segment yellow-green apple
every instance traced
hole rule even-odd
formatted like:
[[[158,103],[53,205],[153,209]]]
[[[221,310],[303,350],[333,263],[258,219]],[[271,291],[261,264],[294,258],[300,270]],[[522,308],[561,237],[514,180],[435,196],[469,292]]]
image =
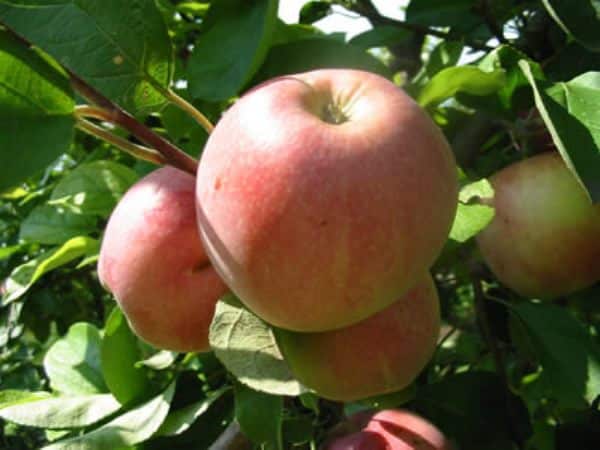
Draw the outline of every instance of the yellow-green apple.
[[[275,326],[298,331],[322,331],[343,327],[359,321],[388,306],[419,281],[437,256],[447,237],[457,206],[457,181],[454,157],[443,135],[422,109],[400,89],[386,79],[367,72],[348,70],[320,70],[274,79],[252,90],[235,103],[222,117],[208,141],[200,162],[197,180],[197,205],[200,229],[206,249],[216,269],[235,294],[256,314]]]
[[[524,160],[508,167],[493,175],[490,180],[495,192],[493,200],[488,201],[495,209],[495,218],[477,237],[478,244],[484,259],[499,280],[522,296],[549,299],[568,294],[589,286],[600,279],[600,205],[593,204],[575,177],[557,153],[545,153]]]
[[[387,308],[360,322],[344,328],[316,333],[301,333],[284,330],[276,330],[277,342],[292,372],[298,380],[324,398],[340,401],[350,401],[397,391],[407,387],[416,377],[430,359],[435,349],[440,326],[439,300],[431,276],[425,278],[401,298]]]
[[[351,433],[337,437],[326,442],[321,450],[451,450],[451,445],[440,430],[425,419],[407,410],[384,410],[379,412],[369,411],[360,412],[350,417],[343,427]]]
[[[104,286],[112,292],[127,318],[134,332],[144,340],[159,348],[177,351],[209,351],[208,332],[216,302],[228,290],[211,265],[202,246],[197,227],[195,209],[195,180],[193,176],[173,168],[165,167],[151,173],[136,183],[122,198],[110,217],[102,243],[98,266],[99,277]]]

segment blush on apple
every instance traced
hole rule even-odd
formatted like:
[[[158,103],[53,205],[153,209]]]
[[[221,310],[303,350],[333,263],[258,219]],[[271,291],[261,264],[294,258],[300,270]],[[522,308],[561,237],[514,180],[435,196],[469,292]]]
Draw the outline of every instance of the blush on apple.
[[[269,323],[290,330],[309,332],[331,330],[358,322],[390,305],[419,281],[438,255],[447,237],[457,206],[457,178],[454,158],[442,133],[412,99],[388,80],[370,73],[350,70],[321,70],[274,79],[254,89],[235,103],[219,122],[208,141],[200,162],[197,180],[197,207],[200,230],[208,254],[216,269],[235,294],[254,312]]]
[[[591,285],[600,279],[600,205],[594,205],[571,171],[567,167],[558,153],[545,153],[527,159],[505,168],[489,179],[496,193],[491,203],[495,210],[495,218],[476,238],[485,261],[501,282],[523,296],[544,299],[550,299],[569,294]]]
[[[193,176],[173,168],[165,167],[152,172],[137,183],[125,194],[110,217],[102,243],[98,267],[99,279],[112,292],[127,318],[134,332],[147,342],[159,348],[177,351],[209,351],[208,331],[213,315],[216,302],[227,290],[207,258],[198,233],[195,212],[195,180]]]
[[[347,427],[355,432],[343,436],[337,437],[325,443],[321,450],[451,450],[451,445],[442,433],[433,425],[423,418],[407,410],[384,410],[378,412],[370,411],[360,412],[349,418]]]
[[[341,329],[315,333],[300,333],[276,329],[277,340],[284,357],[296,378],[306,386],[315,390],[318,395],[331,400],[344,401],[356,400],[401,390],[410,384],[429,361],[435,349],[440,327],[439,299],[432,278],[428,275],[424,280],[386,309],[360,322]]]

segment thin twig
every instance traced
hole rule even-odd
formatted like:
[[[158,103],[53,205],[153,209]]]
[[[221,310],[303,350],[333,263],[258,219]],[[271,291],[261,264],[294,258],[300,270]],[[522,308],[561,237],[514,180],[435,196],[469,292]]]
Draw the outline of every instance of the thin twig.
[[[163,165],[167,163],[161,154],[150,148],[139,145],[129,141],[79,116],[76,123],[77,128],[91,135],[99,138],[107,142],[139,159],[142,159],[158,165]]]
[[[142,142],[154,149],[164,157],[164,159],[168,164],[194,175],[196,174],[197,166],[197,161],[173,144],[156,133],[144,124],[140,122],[110,99],[105,96],[81,78],[68,68],[63,67],[74,90],[86,99],[100,108],[97,109],[103,111],[105,116],[102,120],[118,125],[128,131]],[[33,44],[6,25],[0,21],[0,26],[4,27],[8,32],[25,45],[33,48]]]
[[[173,104],[181,109],[187,113],[201,125],[208,134],[212,133],[214,126],[207,117],[190,103],[183,98],[177,94],[171,89],[161,89],[161,93]]]

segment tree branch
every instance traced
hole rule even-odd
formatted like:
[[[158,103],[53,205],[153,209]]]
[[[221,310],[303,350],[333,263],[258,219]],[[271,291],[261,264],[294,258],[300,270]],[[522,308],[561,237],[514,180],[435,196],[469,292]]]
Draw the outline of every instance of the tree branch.
[[[116,124],[128,131],[137,138],[160,153],[168,164],[187,172],[195,176],[198,164],[196,160],[140,122],[110,99],[105,96],[69,69],[62,66],[67,74],[73,88],[77,92],[86,99],[99,107],[97,111],[104,111],[102,120]],[[10,33],[27,47],[33,47],[33,44],[0,21],[0,26],[4,27]]]
[[[235,421],[232,421],[219,437],[209,448],[209,450],[252,450],[252,444],[241,431],[239,424]]]

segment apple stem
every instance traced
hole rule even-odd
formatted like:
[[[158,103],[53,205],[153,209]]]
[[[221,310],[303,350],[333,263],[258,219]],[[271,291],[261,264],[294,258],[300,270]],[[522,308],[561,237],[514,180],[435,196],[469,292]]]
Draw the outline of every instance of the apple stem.
[[[97,137],[130,154],[135,157],[159,165],[163,165],[167,162],[161,154],[150,148],[136,144],[121,137],[81,117],[77,117],[76,127],[87,134]]]
[[[160,92],[173,104],[178,107],[182,110],[190,115],[197,123],[201,125],[204,130],[209,134],[214,130],[214,126],[206,116],[189,102],[180,96],[175,92],[171,89],[161,89]]]

